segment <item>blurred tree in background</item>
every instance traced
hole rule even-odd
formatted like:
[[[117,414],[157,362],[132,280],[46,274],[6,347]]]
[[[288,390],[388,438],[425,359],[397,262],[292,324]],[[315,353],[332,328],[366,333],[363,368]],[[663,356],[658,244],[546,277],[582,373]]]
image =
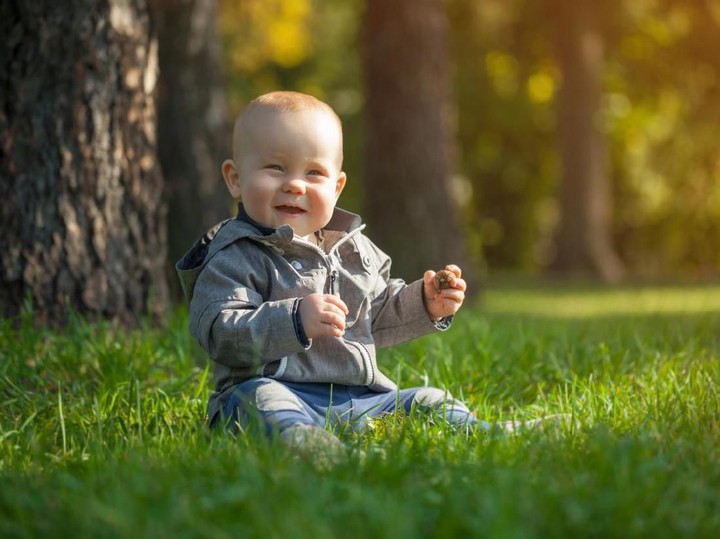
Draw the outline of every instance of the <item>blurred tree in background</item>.
[[[216,223],[229,216],[234,210],[225,189],[220,171],[220,163],[229,155],[231,143],[229,135],[232,123],[228,110],[223,72],[223,58],[218,23],[217,0],[152,0],[151,4],[158,32],[160,73],[157,96],[158,110],[158,152],[164,178],[165,196],[168,202],[168,259],[172,265],[187,251],[192,241]],[[180,290],[171,265],[169,269],[171,289],[179,300]]]
[[[555,52],[560,78],[560,87],[556,102],[556,115],[561,166],[558,202],[560,213],[554,241],[555,253],[550,265],[552,270],[565,275],[580,274],[596,276],[607,282],[620,281],[624,270],[611,242],[611,218],[612,212],[606,138],[601,131],[598,114],[601,104],[608,20],[606,15],[614,2],[597,3],[593,0],[550,0],[547,6],[554,14],[551,32],[554,38]]]
[[[448,18],[443,2],[436,0],[367,0],[362,29],[363,69],[365,85],[366,148],[365,157],[365,215],[375,242],[393,257],[393,274],[409,281],[417,279],[428,269],[439,269],[452,262],[468,270],[464,236],[450,186],[455,165],[454,120],[448,51]],[[472,273],[467,271],[467,279],[472,279]]]

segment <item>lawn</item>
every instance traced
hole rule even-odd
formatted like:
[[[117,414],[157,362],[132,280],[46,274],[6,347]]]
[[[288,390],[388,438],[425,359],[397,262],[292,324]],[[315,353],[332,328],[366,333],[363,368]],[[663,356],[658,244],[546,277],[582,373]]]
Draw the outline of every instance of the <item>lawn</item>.
[[[430,384],[447,388],[486,420],[527,419],[554,413],[570,414],[574,420],[559,432],[530,432],[511,437],[465,436],[421,417],[392,417],[363,434],[339,433],[346,443],[367,453],[329,471],[318,471],[271,440],[209,432],[202,426],[210,378],[203,355],[186,332],[186,314],[179,310],[165,330],[150,329],[128,333],[75,320],[64,332],[36,331],[26,319],[19,329],[0,321],[0,537],[211,537],[215,538],[544,537],[720,537],[720,285],[628,288],[509,286],[488,289],[480,304],[464,308],[449,331],[381,352],[383,370],[404,386]]]

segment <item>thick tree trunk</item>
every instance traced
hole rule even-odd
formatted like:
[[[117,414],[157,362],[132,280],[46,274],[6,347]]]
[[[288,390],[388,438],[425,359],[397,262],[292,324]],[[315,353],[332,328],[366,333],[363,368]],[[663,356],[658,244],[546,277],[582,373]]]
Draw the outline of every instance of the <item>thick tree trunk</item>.
[[[91,317],[103,317],[128,323],[145,314],[162,315],[167,293],[163,265],[165,257],[165,211],[161,196],[162,180],[156,157],[154,100],[152,95],[157,73],[157,41],[152,35],[146,0],[74,0],[60,3],[54,0],[5,0],[0,9],[0,32],[3,36],[0,60],[0,216],[2,220],[0,300],[3,316],[15,316],[29,299],[37,323],[62,324],[70,309]]]
[[[618,281],[622,277],[623,267],[613,248],[611,238],[611,210],[610,181],[607,169],[607,153],[604,139],[597,124],[601,98],[604,45],[602,31],[602,20],[597,11],[599,7],[591,0],[551,0],[555,13],[558,58],[563,80],[558,103],[558,119],[561,149],[562,175],[560,195],[561,219],[556,238],[557,253],[551,269],[558,273],[596,276],[608,282]]]
[[[185,252],[196,238],[233,211],[233,204],[224,186],[220,172],[220,163],[231,154],[231,121],[228,117],[224,88],[219,37],[217,26],[217,0],[153,0],[154,11],[158,22],[160,71],[158,99],[158,147],[168,203],[168,259],[173,265]],[[173,271],[171,283],[177,282]]]
[[[438,269],[450,262],[464,266],[467,259],[456,205],[451,195],[450,183],[453,170],[453,123],[447,51],[447,17],[442,0],[368,0],[363,23],[364,66],[367,123],[365,201],[369,236],[392,256],[394,273],[406,279],[417,279],[425,269]]]

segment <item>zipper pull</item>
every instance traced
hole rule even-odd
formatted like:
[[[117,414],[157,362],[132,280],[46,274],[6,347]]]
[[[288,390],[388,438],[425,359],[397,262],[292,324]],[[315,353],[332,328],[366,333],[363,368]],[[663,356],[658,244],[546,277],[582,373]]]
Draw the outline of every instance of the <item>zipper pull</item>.
[[[330,273],[330,294],[335,295],[337,295],[336,284],[337,278],[339,273],[337,269],[332,269]]]

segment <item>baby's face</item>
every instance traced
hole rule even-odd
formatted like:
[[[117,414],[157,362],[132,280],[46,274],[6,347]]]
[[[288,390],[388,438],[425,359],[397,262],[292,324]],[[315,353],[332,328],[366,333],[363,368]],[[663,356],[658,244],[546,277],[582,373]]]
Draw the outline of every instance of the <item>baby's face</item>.
[[[243,204],[248,215],[260,224],[275,228],[285,224],[292,226],[296,235],[306,237],[326,226],[332,215],[337,199],[345,185],[345,175],[341,170],[342,140],[340,126],[330,114],[320,110],[306,110],[294,112],[264,111],[256,116],[246,130],[241,140],[239,158],[236,162]]]

